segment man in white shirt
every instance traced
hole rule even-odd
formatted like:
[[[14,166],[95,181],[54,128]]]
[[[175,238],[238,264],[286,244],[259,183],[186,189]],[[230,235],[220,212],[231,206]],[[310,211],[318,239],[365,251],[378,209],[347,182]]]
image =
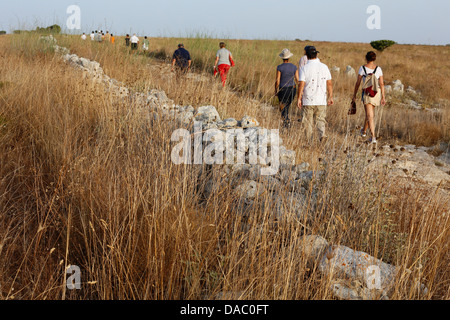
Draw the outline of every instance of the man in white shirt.
[[[133,34],[133,35],[130,39],[131,44],[131,48],[132,50],[136,50],[138,48],[139,38],[135,35],[137,34]]]
[[[86,40],[86,38],[87,38],[85,33],[83,33],[81,37],[82,40]]]
[[[325,64],[321,63],[317,57],[318,52],[314,46],[310,46],[307,50],[306,54],[308,58],[308,63],[300,69],[299,80],[298,106],[303,112],[303,116],[302,123],[305,124],[307,139],[311,141],[313,131],[314,117],[319,134],[320,141],[323,142],[326,138],[325,130],[326,120],[326,111],[327,105],[333,105],[333,91],[331,78],[331,74],[328,67]]]
[[[96,40],[95,39],[95,34],[93,30],[90,35],[91,42],[92,41]]]

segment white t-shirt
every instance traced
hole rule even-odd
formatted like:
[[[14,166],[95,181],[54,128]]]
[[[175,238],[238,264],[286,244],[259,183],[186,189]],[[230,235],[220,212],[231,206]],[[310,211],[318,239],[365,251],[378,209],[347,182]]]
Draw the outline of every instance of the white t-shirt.
[[[133,35],[130,39],[130,42],[133,43],[138,43],[139,42],[139,38],[138,37]]]
[[[81,37],[82,40],[86,40],[86,38],[87,38],[85,34],[84,33]]]
[[[307,55],[303,55],[300,60],[299,63],[299,68],[297,69],[301,70],[299,69],[308,63],[308,60]],[[321,61],[319,60],[321,59],[317,58],[318,61]]]
[[[90,35],[91,40],[94,41],[95,37],[95,35],[96,34],[92,33]]]
[[[383,74],[381,67],[378,66],[375,75],[378,80]],[[361,66],[358,73],[359,75],[363,76],[363,79],[364,81],[366,76],[363,68],[363,66]],[[372,72],[376,69],[372,69],[365,67],[367,74],[374,73]]]
[[[302,104],[312,106],[323,106],[327,105],[327,80],[332,80],[331,74],[328,67],[317,59],[309,60],[305,66],[301,67],[299,75],[299,81],[305,82],[305,85],[302,98]]]

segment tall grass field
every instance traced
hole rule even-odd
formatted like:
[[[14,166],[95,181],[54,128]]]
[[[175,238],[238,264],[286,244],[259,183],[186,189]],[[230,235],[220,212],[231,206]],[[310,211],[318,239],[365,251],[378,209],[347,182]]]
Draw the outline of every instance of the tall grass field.
[[[154,122],[152,126],[143,118],[130,112],[135,106],[126,100],[115,100],[67,64],[35,34],[0,35],[0,299],[91,299],[174,300],[224,299],[229,294],[238,299],[309,300],[333,299],[329,279],[310,266],[298,245],[305,233],[321,235],[331,244],[341,244],[366,253],[400,268],[391,299],[450,300],[449,209],[448,184],[431,186],[411,178],[402,179],[390,175],[388,170],[367,171],[367,158],[351,151],[357,149],[359,127],[363,124],[364,110],[359,102],[356,116],[347,116],[356,79],[342,73],[349,64],[357,71],[371,45],[363,43],[348,43],[225,39],[227,47],[232,53],[237,66],[231,68],[226,88],[212,75],[216,51],[221,40],[199,36],[191,38],[150,38],[150,51],[129,52],[123,37],[116,37],[115,44],[84,41],[73,35],[56,35],[57,43],[82,57],[100,62],[105,73],[136,91],[162,90],[178,105],[215,106],[223,119],[253,115],[263,128],[280,128],[281,119],[274,91],[276,66],[282,62],[278,55],[284,47],[295,53],[291,61],[297,65],[305,45],[315,45],[320,52],[319,57],[330,69],[336,65],[342,72],[333,75],[335,104],[327,110],[328,142],[307,144],[300,125],[279,132],[285,146],[295,151],[297,163],[308,162],[313,170],[324,170],[325,175],[317,184],[317,205],[302,208],[313,219],[307,224],[288,217],[276,221],[272,219],[269,195],[262,194],[247,215],[235,215],[237,198],[217,169],[210,177],[200,165],[175,165],[171,160],[171,135],[177,126],[166,122]],[[412,86],[418,95],[389,96],[386,107],[375,112],[379,143],[432,147],[449,141],[450,82],[445,80],[450,71],[449,46],[394,45],[378,55],[376,63],[383,68],[386,85],[400,78],[405,87]],[[170,75],[171,56],[181,41],[191,54],[193,66],[189,77],[178,79]],[[81,271],[81,290],[68,290],[66,269],[77,265]],[[211,179],[219,188],[206,198],[200,190]],[[410,285],[411,279],[418,279],[428,287],[427,293],[422,295]],[[406,108],[409,99],[415,99],[426,109],[439,108],[439,112]],[[287,191],[276,189],[283,204]],[[300,117],[294,106],[291,113],[294,120]]]

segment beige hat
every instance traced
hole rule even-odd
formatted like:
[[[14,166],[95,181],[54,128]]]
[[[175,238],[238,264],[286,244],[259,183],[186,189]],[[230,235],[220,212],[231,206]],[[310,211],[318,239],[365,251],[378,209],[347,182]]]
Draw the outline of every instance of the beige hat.
[[[285,49],[287,48],[283,49],[281,53],[278,55],[283,59],[288,59],[294,55],[288,50],[290,49]]]

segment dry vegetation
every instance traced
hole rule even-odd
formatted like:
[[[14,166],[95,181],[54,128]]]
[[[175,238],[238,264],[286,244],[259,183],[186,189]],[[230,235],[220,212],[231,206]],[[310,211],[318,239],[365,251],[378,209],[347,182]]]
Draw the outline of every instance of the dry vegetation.
[[[329,279],[321,277],[317,270],[307,268],[305,259],[296,245],[304,232],[319,234],[330,242],[361,250],[402,268],[393,297],[397,299],[449,299],[449,230],[448,199],[439,187],[422,186],[391,179],[383,171],[371,175],[364,169],[368,158],[350,157],[343,150],[354,150],[358,144],[353,131],[363,117],[361,109],[351,120],[345,116],[354,83],[341,76],[335,79],[337,104],[328,111],[330,139],[325,146],[304,146],[300,127],[282,133],[284,144],[297,152],[298,162],[307,161],[316,169],[325,169],[326,177],[318,183],[319,206],[302,209],[314,220],[305,231],[303,223],[292,218],[272,221],[267,196],[263,194],[254,207],[244,215],[235,215],[235,198],[226,184],[206,200],[198,190],[208,179],[201,167],[174,165],[170,158],[170,136],[175,128],[167,123],[151,123],[129,111],[133,106],[126,102],[118,102],[81,77],[31,36],[5,36],[0,39],[0,253],[0,299],[212,299],[220,292],[240,292],[242,299],[331,299]],[[281,48],[288,47],[300,57],[303,42],[227,40],[237,63],[230,76],[230,89],[223,90],[211,77],[209,81],[176,81],[155,70],[164,67],[163,61],[180,39],[151,39],[151,57],[129,54],[119,37],[115,46],[80,41],[71,37],[59,36],[59,44],[82,56],[99,61],[107,74],[140,91],[159,88],[178,104],[215,105],[223,116],[239,118],[245,114],[254,115],[266,128],[278,128],[279,113],[258,110],[260,103],[275,103],[273,96],[274,71]],[[442,81],[442,74],[450,69],[450,62],[428,59],[433,55],[448,56],[448,47],[394,46],[380,56],[379,63],[385,71],[387,82],[398,79],[422,92],[425,101],[431,105],[441,98],[450,99],[450,83]],[[449,140],[447,108],[437,117],[397,107],[392,100],[380,121],[380,134],[385,140],[430,145]],[[321,52],[323,62],[343,68],[349,64],[357,69],[370,45],[363,44],[315,43]],[[209,77],[218,40],[182,39],[195,60],[195,72],[203,72]],[[81,266],[83,290],[65,290],[65,268],[71,264]],[[407,284],[412,277],[420,279],[430,290],[424,298]],[[220,183],[221,175],[213,175],[213,179]],[[280,189],[280,198],[287,193]]]

